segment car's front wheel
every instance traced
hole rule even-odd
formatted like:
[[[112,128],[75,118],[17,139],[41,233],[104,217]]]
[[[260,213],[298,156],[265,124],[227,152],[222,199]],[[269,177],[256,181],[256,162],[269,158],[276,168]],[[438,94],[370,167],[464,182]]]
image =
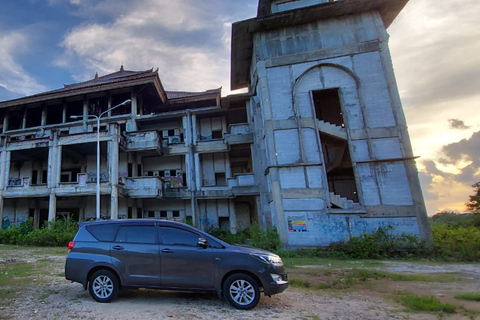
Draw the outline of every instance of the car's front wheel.
[[[119,291],[119,284],[117,279],[115,275],[111,271],[105,270],[99,270],[92,275],[89,280],[89,290],[90,294],[94,300],[104,303],[109,302],[114,299],[117,295]]]
[[[259,303],[260,297],[260,290],[257,281],[250,276],[245,274],[238,273],[229,276],[224,283],[223,290],[224,295],[228,302],[233,306],[238,309],[249,310],[253,308]]]

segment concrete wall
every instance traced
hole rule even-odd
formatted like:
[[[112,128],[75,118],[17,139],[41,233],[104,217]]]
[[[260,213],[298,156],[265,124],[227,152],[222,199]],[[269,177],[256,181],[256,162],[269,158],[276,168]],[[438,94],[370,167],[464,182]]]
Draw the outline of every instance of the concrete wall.
[[[260,33],[254,36],[254,63],[251,77],[255,82],[256,99],[251,99],[251,108],[256,129],[254,155],[266,151],[265,160],[256,161],[256,175],[268,189],[269,196],[260,197],[260,206],[263,212],[271,211],[271,222],[278,228],[283,242],[289,246],[310,246],[323,245],[389,225],[394,227],[397,233],[405,232],[428,238],[428,231],[425,226],[426,214],[422,198],[403,113],[394,80],[393,70],[386,42],[388,38],[380,16],[374,12],[355,16],[321,21],[317,23]],[[318,122],[312,97],[312,90],[338,89],[348,145],[358,191],[359,203],[355,205],[358,211],[332,210]],[[256,106],[258,100],[260,108]]]

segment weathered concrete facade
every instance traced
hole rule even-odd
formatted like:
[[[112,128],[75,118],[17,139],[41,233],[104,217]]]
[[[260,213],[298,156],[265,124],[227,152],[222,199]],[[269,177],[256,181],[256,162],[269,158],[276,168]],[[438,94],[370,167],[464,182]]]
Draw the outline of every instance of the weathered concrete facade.
[[[250,120],[255,129],[254,152],[256,161],[255,174],[260,181],[259,214],[267,224],[275,225],[281,233],[283,243],[293,247],[323,245],[390,225],[399,233],[406,232],[430,239],[430,231],[404,115],[399,97],[388,47],[386,27],[407,1],[348,0],[331,3],[327,1],[266,1],[260,1],[259,17],[233,24],[232,69],[232,88],[248,85],[252,96],[249,107]]]
[[[192,223],[201,228],[221,227],[235,232],[257,221],[265,227],[276,226],[286,247],[302,247],[323,245],[389,225],[397,232],[406,232],[430,239],[430,233],[414,160],[388,49],[387,27],[408,0],[349,0],[330,2],[319,0],[260,0],[258,17],[233,24],[232,37],[232,89],[248,87],[249,93],[222,97],[219,89],[202,92],[169,92],[164,90],[157,71],[121,71],[57,90],[15,100],[0,102],[2,133],[0,140],[0,215],[5,226],[33,217],[37,226],[66,214],[82,221],[95,217],[97,116],[104,112],[100,127],[100,173],[101,199],[100,216],[113,219],[146,218],[173,219]],[[132,103],[116,107],[127,99]]]
[[[139,72],[123,70],[123,65],[120,71],[81,83],[66,86],[61,89],[32,96],[0,103],[2,121],[0,183],[0,214],[5,228],[32,217],[38,227],[46,221],[66,216],[82,221],[96,218],[97,115],[106,112],[100,123],[100,217],[113,219],[146,218],[170,219],[192,223],[204,229],[220,227],[235,231],[249,226],[256,218],[253,209],[258,191],[252,171],[251,146],[253,139],[247,120],[245,102],[246,96],[227,98],[221,103],[221,90],[217,89],[203,92],[165,92],[156,71],[150,70]],[[132,102],[120,107],[115,107],[128,99]]]

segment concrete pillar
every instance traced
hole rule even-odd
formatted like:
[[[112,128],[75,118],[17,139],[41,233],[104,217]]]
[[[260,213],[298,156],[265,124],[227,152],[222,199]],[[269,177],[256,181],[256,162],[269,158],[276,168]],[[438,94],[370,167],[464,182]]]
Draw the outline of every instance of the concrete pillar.
[[[3,221],[4,201],[4,197],[3,195],[5,190],[8,185],[8,175],[10,163],[10,152],[6,150],[6,137],[2,139],[4,139],[4,147],[1,153],[0,154],[0,221]],[[8,156],[8,160],[7,162],[7,158]]]
[[[83,106],[83,116],[88,115],[88,100],[87,96],[84,97]],[[86,132],[87,130],[87,121],[86,123],[87,117],[84,117],[83,126],[83,131]]]
[[[9,115],[7,111],[3,120],[3,133],[4,133],[8,130],[9,120]]]
[[[230,231],[232,234],[236,234],[237,232],[237,223],[235,207],[235,203],[233,200],[229,200],[229,217],[230,227]]]
[[[111,189],[111,198],[110,213],[111,219],[115,220],[118,219],[118,175],[119,153],[119,146],[118,129],[116,125],[110,125],[110,129],[109,132],[113,132],[112,139],[109,143],[109,150],[108,154],[109,158],[109,170]]]
[[[58,134],[55,132],[53,135],[53,140],[49,146],[48,164],[47,181],[47,186],[50,190],[49,209],[48,221],[54,221],[56,216],[56,196],[55,191],[57,186],[58,186],[61,169],[61,153],[62,147],[58,145]]]
[[[283,206],[282,193],[281,187],[279,181],[273,181],[272,183],[271,192],[274,205],[274,211],[272,219],[272,222],[275,223],[280,239],[283,245],[288,245],[288,240],[287,236],[288,232],[286,219]]]
[[[128,120],[127,121],[127,132],[137,131],[138,129],[138,127],[135,119],[138,113],[138,103],[137,99],[136,94],[132,92],[131,97],[131,113],[130,117],[132,117]]]
[[[45,103],[42,104],[42,108],[41,125],[42,127],[46,125],[47,121],[46,123],[47,113],[47,108],[45,104]]]
[[[48,221],[54,221],[56,216],[56,206],[57,208],[56,199],[56,195],[54,192],[54,190],[52,190],[50,194],[49,201],[49,206]]]

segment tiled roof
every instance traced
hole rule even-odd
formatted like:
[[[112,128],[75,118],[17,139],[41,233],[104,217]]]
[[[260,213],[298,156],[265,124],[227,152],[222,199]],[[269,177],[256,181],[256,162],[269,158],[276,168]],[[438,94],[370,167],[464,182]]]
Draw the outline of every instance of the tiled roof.
[[[206,90],[208,91],[200,92],[194,92],[174,91],[166,91],[167,96],[168,100],[172,100],[176,99],[187,98],[205,95],[212,94],[220,94],[221,92],[221,88],[217,88],[219,89]]]
[[[69,90],[88,87],[101,85],[103,84],[133,80],[154,76],[158,75],[158,69],[153,72],[153,68],[149,70],[143,71],[125,71],[122,64],[120,71],[105,75],[105,76],[98,77],[98,74],[96,74],[94,79],[79,83],[64,85],[64,88],[58,90],[58,91]]]

